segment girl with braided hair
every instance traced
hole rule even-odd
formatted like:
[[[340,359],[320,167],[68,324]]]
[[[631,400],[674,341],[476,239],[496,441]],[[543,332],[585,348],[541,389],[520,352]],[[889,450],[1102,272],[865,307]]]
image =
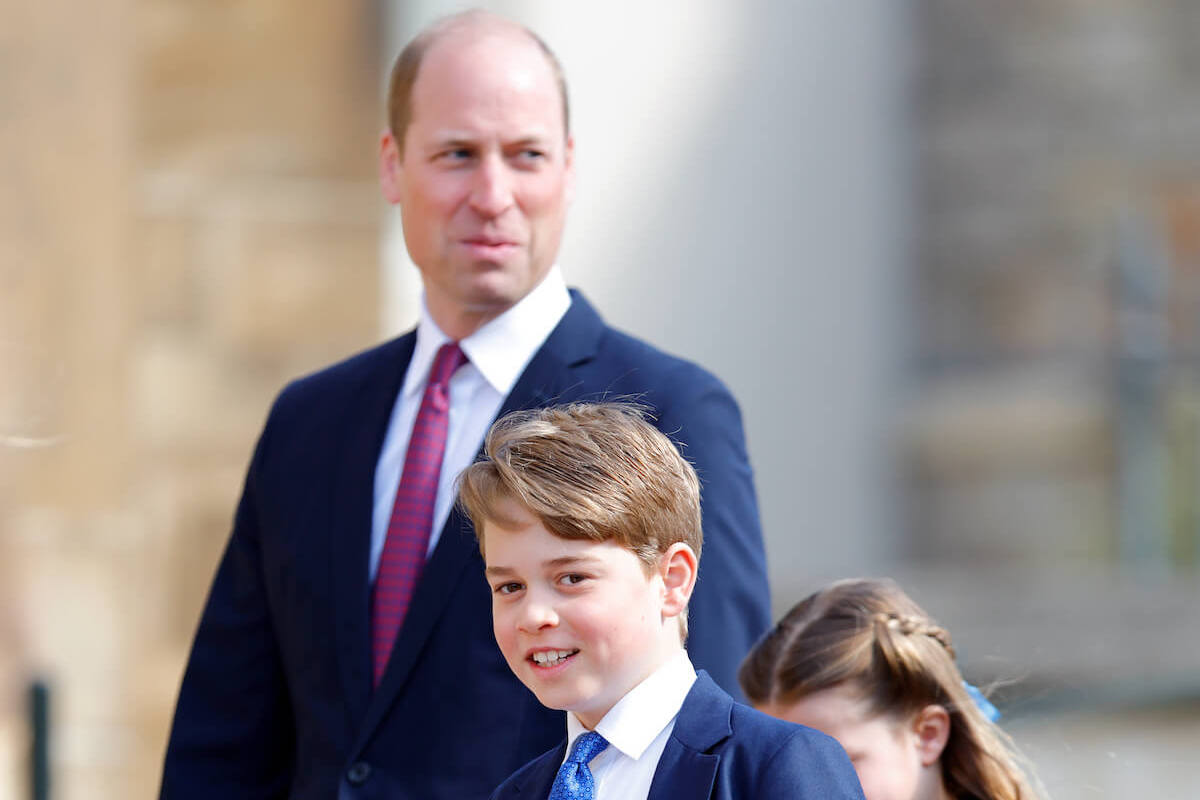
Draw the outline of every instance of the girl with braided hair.
[[[856,579],[836,582],[802,600],[754,647],[740,668],[739,681],[752,706],[773,716],[817,728],[839,740],[856,767],[867,800],[1032,800],[1038,796],[1009,737],[994,724],[995,709],[961,678],[948,632],[937,624],[890,579]]]

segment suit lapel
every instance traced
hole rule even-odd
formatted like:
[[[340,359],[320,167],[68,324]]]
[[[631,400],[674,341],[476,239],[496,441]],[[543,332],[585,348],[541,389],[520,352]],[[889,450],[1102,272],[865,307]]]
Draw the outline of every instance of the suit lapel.
[[[678,798],[710,798],[720,759],[718,755],[698,752],[684,746],[672,737],[668,741],[655,772],[647,800],[674,800]]]
[[[677,797],[698,798],[710,798],[720,761],[720,753],[711,751],[731,735],[730,716],[733,700],[718,687],[704,671],[700,671],[677,716],[675,726],[664,750],[654,775],[647,800],[672,800]]]
[[[541,407],[569,400],[573,394],[572,389],[580,384],[573,370],[594,358],[605,324],[590,304],[577,291],[571,290],[572,303],[563,318],[531,360],[503,404],[498,417],[514,411]]]
[[[380,684],[372,694],[362,732],[364,742],[384,716],[411,673],[424,646],[475,552],[476,545],[469,524],[455,507],[451,512],[438,542],[419,579]]]
[[[348,721],[352,731],[357,731],[366,711],[371,692],[370,678],[368,566],[372,519],[374,472],[390,415],[413,350],[415,335],[411,333],[396,340],[380,358],[380,367],[369,371],[361,383],[362,404],[353,404],[355,416],[348,419],[333,486],[331,551],[329,561],[332,574],[334,617],[334,633]]]
[[[540,757],[515,777],[509,788],[498,800],[505,798],[520,798],[542,800],[548,796],[554,780],[566,754],[566,743],[565,741],[552,751]]]

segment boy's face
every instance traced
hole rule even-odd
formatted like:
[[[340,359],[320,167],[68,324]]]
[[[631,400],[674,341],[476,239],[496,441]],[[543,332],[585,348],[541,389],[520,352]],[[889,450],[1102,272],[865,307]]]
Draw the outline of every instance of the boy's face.
[[[513,673],[549,708],[573,711],[585,726],[592,729],[616,702],[681,648],[674,607],[661,569],[648,575],[641,560],[616,543],[562,539],[549,532],[536,517],[510,502],[504,515],[516,521],[510,526],[486,520],[483,532],[487,577],[493,593],[494,636]]]

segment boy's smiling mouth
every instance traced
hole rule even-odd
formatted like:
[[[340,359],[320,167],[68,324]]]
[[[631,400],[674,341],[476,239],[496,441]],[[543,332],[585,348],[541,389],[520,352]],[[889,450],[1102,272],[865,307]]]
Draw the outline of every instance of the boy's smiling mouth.
[[[581,651],[577,649],[559,649],[557,650],[541,650],[531,653],[528,658],[536,667],[549,668],[559,666]]]

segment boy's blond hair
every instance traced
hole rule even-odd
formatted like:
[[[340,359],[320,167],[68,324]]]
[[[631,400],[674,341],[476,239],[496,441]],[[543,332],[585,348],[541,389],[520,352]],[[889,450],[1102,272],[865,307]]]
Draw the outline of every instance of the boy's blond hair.
[[[459,502],[474,524],[481,551],[485,552],[485,521],[507,524],[503,501],[511,500],[537,517],[547,530],[560,538],[615,542],[639,557],[649,575],[670,545],[685,542],[699,558],[702,542],[699,481],[693,467],[684,459],[672,441],[647,421],[645,410],[629,403],[580,403],[512,413],[495,422],[485,441],[485,459],[470,465],[459,477]],[[686,635],[686,620],[681,616],[681,629]]]

